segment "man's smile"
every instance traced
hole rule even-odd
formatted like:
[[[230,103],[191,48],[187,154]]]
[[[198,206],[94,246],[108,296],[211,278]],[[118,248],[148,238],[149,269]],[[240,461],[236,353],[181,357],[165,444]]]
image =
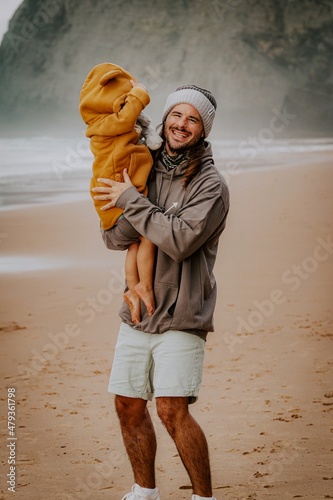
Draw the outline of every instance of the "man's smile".
[[[185,130],[180,130],[177,128],[172,128],[170,129],[175,139],[181,139],[179,140],[187,139],[191,134]]]

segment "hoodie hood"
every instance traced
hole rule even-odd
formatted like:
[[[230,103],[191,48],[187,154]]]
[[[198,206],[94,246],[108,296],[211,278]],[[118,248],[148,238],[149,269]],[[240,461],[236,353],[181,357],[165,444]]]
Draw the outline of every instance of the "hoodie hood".
[[[172,170],[168,170],[160,159],[160,153],[157,157],[157,160],[154,167],[155,172],[165,173],[170,175],[173,173],[172,177],[178,177],[184,175],[188,167],[191,162],[191,159],[186,159]],[[205,149],[204,153],[201,159],[202,168],[208,161],[211,165],[212,159],[212,149],[211,144],[207,141],[204,142]]]

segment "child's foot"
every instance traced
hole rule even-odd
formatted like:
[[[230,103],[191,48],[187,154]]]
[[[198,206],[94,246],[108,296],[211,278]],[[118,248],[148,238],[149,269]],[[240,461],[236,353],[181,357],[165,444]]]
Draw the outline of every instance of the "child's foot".
[[[147,309],[149,316],[152,316],[155,311],[155,299],[154,294],[152,289],[148,289],[143,286],[141,282],[139,282],[134,288],[137,294],[144,303]]]
[[[138,294],[131,290],[127,290],[129,291],[125,292],[123,297],[130,310],[133,323],[137,324],[141,322],[140,313],[140,298]]]

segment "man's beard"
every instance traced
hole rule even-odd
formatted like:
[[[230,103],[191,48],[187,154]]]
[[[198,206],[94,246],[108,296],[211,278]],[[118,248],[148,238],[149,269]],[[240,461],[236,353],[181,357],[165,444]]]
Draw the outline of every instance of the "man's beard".
[[[173,147],[170,142],[167,135],[165,135],[165,139],[168,145],[169,150],[171,154],[178,155],[186,151],[195,147],[199,142],[202,137],[201,136],[194,136],[188,143]]]

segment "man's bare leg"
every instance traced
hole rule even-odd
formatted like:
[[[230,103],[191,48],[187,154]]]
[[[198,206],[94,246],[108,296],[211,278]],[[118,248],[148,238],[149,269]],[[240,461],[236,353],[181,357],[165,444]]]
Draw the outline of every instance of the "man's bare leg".
[[[152,489],[156,487],[155,480],[156,437],[153,425],[147,407],[146,409],[147,401],[137,398],[130,398],[116,395],[115,400],[115,404],[121,428],[124,443],[132,468],[135,482],[142,487]]]
[[[191,415],[188,410],[188,398],[182,397],[160,397],[156,399],[157,411],[159,416],[175,443],[182,461],[189,475],[191,481],[194,494],[205,497],[211,497],[212,493],[211,474],[210,470],[208,446],[205,436],[199,425]]]
[[[129,289],[124,295],[124,299],[128,306],[130,310],[133,323],[137,324],[141,321],[140,312],[140,296],[136,293],[135,288],[139,281],[139,278],[137,266],[137,258],[139,246],[139,243],[134,243],[129,246],[127,252],[125,262],[125,273],[127,285]]]
[[[134,289],[146,306],[149,316],[152,316],[155,310],[155,300],[153,288],[153,276],[154,272],[156,248],[155,245],[145,238],[141,237],[139,248],[137,254],[137,263],[139,279],[139,283],[136,284]]]

